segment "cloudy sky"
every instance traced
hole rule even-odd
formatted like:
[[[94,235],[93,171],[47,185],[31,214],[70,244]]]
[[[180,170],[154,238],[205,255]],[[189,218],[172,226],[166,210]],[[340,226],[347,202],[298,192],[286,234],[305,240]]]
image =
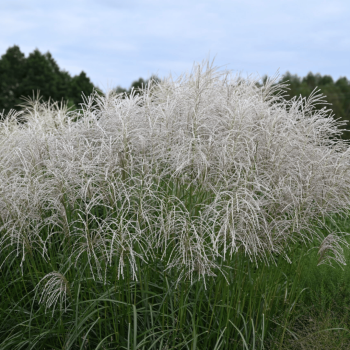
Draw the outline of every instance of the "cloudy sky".
[[[42,53],[50,51],[59,66],[74,75],[84,70],[94,83],[104,90],[118,85],[126,87],[140,77],[147,78],[154,73],[161,77],[171,73],[175,76],[190,70],[194,62],[198,62],[208,57],[215,58],[215,64],[243,74],[273,75],[278,69],[282,75],[287,71],[303,76],[310,72],[332,75],[335,80],[341,76],[350,77],[350,0],[151,0],[62,0],[58,1],[42,0],[0,0],[1,23],[0,40],[0,55],[4,54],[9,46],[18,45],[26,55],[38,48]]]

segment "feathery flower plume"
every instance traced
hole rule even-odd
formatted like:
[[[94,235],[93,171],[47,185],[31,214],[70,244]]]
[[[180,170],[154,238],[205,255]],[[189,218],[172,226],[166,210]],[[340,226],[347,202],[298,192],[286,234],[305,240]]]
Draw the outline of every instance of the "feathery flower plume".
[[[111,93],[102,96],[96,93],[86,97],[81,110],[71,112],[63,105],[42,102],[38,100],[28,101],[22,113],[0,122],[0,248],[5,258],[16,252],[22,260],[33,249],[45,256],[45,247],[61,237],[70,238],[62,241],[62,249],[73,249],[70,256],[74,264],[86,255],[92,277],[102,278],[102,262],[118,270],[118,277],[122,279],[127,268],[135,280],[141,264],[159,259],[166,263],[168,270],[179,271],[180,279],[191,278],[198,272],[201,277],[219,273],[218,258],[227,261],[240,249],[253,261],[270,261],[275,253],[286,255],[290,245],[299,242],[307,243],[321,238],[318,229],[310,224],[330,215],[346,213],[350,203],[350,150],[348,143],[340,139],[342,122],[335,119],[330,109],[316,110],[315,105],[326,102],[317,89],[307,98],[296,97],[288,102],[283,96],[287,85],[278,83],[278,74],[261,85],[252,75],[245,79],[228,71],[220,71],[209,61],[194,66],[192,71],[175,79],[171,76],[147,86],[142,92],[124,97]],[[320,253],[333,252],[336,261],[342,261],[340,244],[346,244],[334,234],[322,246]]]
[[[39,282],[35,288],[36,293],[42,293],[39,299],[39,303],[45,303],[45,313],[48,308],[53,308],[52,313],[54,315],[55,308],[58,301],[60,309],[66,312],[69,305],[67,303],[68,297],[71,297],[70,286],[68,281],[62,273],[54,271],[44,276]]]
[[[349,248],[349,244],[345,238],[336,235],[332,233],[326,236],[319,248],[318,253],[319,257],[318,266],[322,264],[327,264],[333,267],[332,260],[336,262],[337,264],[342,265],[347,265],[344,256],[344,247]]]

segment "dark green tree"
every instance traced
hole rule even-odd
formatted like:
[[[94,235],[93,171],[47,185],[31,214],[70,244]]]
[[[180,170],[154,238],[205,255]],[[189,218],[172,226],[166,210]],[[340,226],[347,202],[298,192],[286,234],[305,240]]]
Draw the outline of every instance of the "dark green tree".
[[[30,53],[27,59],[17,46],[13,46],[0,58],[0,112],[4,111],[6,113],[11,109],[19,110],[24,98],[36,96],[39,90],[43,101],[68,101],[68,106],[77,107],[83,101],[82,94],[89,95],[94,90],[94,86],[84,71],[77,76],[72,77],[68,72],[60,69],[57,63],[49,52],[43,54],[37,49]]]
[[[145,80],[141,77],[137,80],[132,82],[132,83],[129,89],[121,88],[123,87],[117,86],[114,90],[117,94],[121,93],[125,95],[123,96],[127,96],[130,95],[133,90],[135,94],[139,94],[142,90],[148,87],[148,85],[151,81],[155,83],[159,82],[160,80],[156,75],[152,75],[149,79]]]
[[[82,103],[82,93],[86,96],[90,95],[93,91],[94,87],[92,83],[83,70],[78,76],[74,76],[72,79],[70,86],[69,97],[74,104],[75,106],[79,107],[79,104]]]
[[[15,106],[21,102],[20,97],[23,93],[23,81],[25,74],[26,69],[25,68],[26,62],[25,55],[21,52],[19,47],[15,45],[15,46],[9,48],[4,55],[3,54],[0,60],[0,112],[4,111],[2,110],[8,111]]]
[[[331,76],[327,75],[323,76],[319,74],[308,73],[307,76],[301,79],[297,75],[293,75],[288,72],[282,77],[281,81],[288,82],[290,90],[287,93],[286,99],[290,99],[295,96],[308,97],[315,88],[320,89],[320,92],[326,96],[326,101],[331,105],[322,104],[315,106],[319,109],[325,107],[328,109],[332,109],[335,118],[347,122],[347,125],[343,126],[344,131],[342,137],[344,139],[350,139],[350,125],[348,122],[350,119],[350,82],[344,77],[338,79],[335,83]]]
[[[40,94],[44,100],[52,99],[53,100],[58,101],[67,97],[71,79],[66,72],[61,72],[56,62],[52,57],[50,53],[43,54],[37,49],[32,53],[30,54],[26,61],[26,72],[25,77],[22,83],[23,89],[23,95],[28,96],[33,95],[33,91],[40,90]]]

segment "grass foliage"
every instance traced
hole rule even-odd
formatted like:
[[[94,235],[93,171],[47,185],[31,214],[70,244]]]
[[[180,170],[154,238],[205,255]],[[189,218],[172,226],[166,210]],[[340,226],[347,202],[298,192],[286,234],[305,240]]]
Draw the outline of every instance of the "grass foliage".
[[[345,235],[337,225],[345,220],[350,204],[349,162],[350,152],[347,144],[339,138],[341,123],[333,118],[329,109],[315,110],[316,103],[324,103],[324,98],[315,91],[309,99],[295,98],[288,102],[283,96],[285,84],[276,85],[277,77],[268,80],[261,87],[253,77],[244,80],[204,62],[176,80],[171,77],[147,86],[142,93],[125,96],[114,93],[88,96],[79,111],[71,112],[63,105],[29,101],[21,112],[12,112],[0,124],[0,349],[262,349],[268,346],[282,348],[306,337],[297,332],[304,320],[299,315],[302,306],[315,301],[308,290],[322,279],[312,282],[312,276],[331,267],[318,265],[347,262],[342,248],[349,247]],[[331,279],[324,278],[324,290],[329,289]],[[348,292],[347,283],[343,283],[344,293]]]

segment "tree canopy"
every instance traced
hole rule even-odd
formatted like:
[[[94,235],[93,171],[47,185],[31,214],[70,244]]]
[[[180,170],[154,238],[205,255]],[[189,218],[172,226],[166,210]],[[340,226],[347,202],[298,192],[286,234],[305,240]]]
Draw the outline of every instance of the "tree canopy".
[[[315,88],[319,89],[322,94],[326,96],[326,100],[330,105],[321,104],[316,106],[317,110],[323,108],[332,109],[335,118],[344,121],[350,120],[350,81],[345,77],[341,77],[335,82],[332,77],[328,75],[323,76],[319,74],[308,73],[306,77],[302,78],[296,75],[292,75],[289,71],[282,77],[281,82],[288,82],[290,91],[288,90],[286,98],[290,99],[296,96],[308,97]],[[343,134],[342,138],[346,139],[350,139],[350,123],[343,127],[347,129]]]
[[[155,82],[159,82],[161,80],[155,75],[153,75],[149,78],[151,79],[144,80],[143,78],[139,78],[138,80],[132,82],[132,83],[129,89],[124,88],[120,86],[118,86],[113,90],[117,93],[125,94],[124,95],[124,97],[130,95],[133,90],[135,94],[137,94],[144,88],[146,88],[151,80]]]
[[[30,53],[28,57],[23,54],[18,46],[15,45],[7,50],[5,54],[1,56],[0,63],[0,112],[4,111],[6,113],[11,109],[19,110],[24,97],[30,97],[40,91],[40,95],[44,100],[63,101],[68,101],[68,105],[78,107],[82,100],[82,93],[88,95],[92,93],[95,87],[87,76],[83,71],[78,75],[73,77],[66,71],[60,69],[57,63],[49,52],[43,54],[37,49]]]

